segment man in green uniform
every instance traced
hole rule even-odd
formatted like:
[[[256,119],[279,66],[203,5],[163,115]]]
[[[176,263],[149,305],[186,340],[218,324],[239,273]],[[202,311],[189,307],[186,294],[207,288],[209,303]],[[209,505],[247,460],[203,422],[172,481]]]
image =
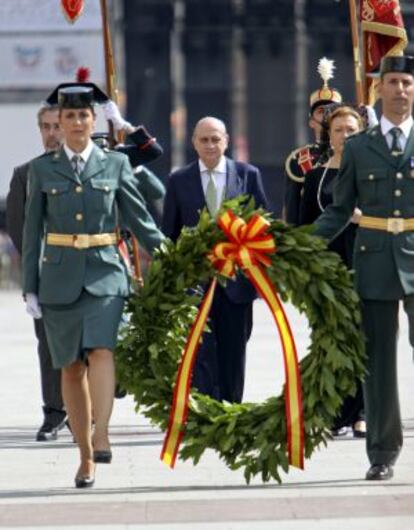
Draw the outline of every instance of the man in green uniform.
[[[414,102],[414,57],[386,57],[381,61],[379,92],[382,103],[382,116],[379,124],[349,139],[345,147],[334,195],[334,201],[316,221],[317,235],[332,239],[346,226],[357,204],[363,213],[356,237],[354,259],[356,288],[361,298],[364,331],[366,336],[367,364],[368,371],[364,386],[367,426],[367,452],[371,466],[366,475],[366,480],[386,480],[392,478],[394,465],[401,449],[403,440],[398,395],[396,359],[399,302],[402,301],[410,322],[410,343],[414,344],[414,133],[412,113]]]

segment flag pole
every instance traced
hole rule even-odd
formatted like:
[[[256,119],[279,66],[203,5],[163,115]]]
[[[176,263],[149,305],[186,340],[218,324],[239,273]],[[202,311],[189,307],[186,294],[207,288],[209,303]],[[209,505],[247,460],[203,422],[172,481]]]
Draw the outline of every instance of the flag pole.
[[[349,6],[352,38],[353,56],[355,80],[356,96],[357,105],[364,104],[364,82],[363,78],[361,61],[360,48],[360,43],[358,25],[358,18],[357,13],[356,0],[349,0]]]
[[[104,50],[106,85],[106,89],[109,96],[115,103],[118,103],[118,95],[115,82],[115,66],[113,54],[110,30],[107,4],[106,0],[100,0],[102,21]],[[109,142],[112,148],[117,142],[123,142],[122,134],[119,138],[115,138],[115,136],[112,122],[109,121]]]
[[[115,83],[115,65],[112,47],[107,4],[106,0],[100,0],[102,21],[105,63],[106,83],[107,92],[110,98],[117,104],[118,96]],[[139,252],[139,245],[137,240],[133,234],[131,234],[133,251],[133,262],[135,274],[135,278],[140,285],[143,285],[143,280]],[[109,142],[112,148],[117,142],[119,143],[123,142],[123,131],[119,131],[116,138],[115,136],[112,121],[108,121],[109,125]]]

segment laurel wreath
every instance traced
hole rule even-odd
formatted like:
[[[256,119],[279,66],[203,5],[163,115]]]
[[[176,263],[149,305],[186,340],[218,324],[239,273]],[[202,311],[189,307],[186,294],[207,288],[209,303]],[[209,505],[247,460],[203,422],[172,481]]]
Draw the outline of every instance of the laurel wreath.
[[[282,300],[289,301],[307,317],[311,331],[309,352],[300,362],[305,436],[305,458],[310,458],[316,448],[327,442],[338,409],[346,395],[355,393],[357,381],[364,375],[364,353],[360,322],[359,302],[349,272],[335,253],[328,251],[323,240],[312,235],[309,227],[293,228],[261,211],[270,222],[270,231],[276,241],[277,251],[266,271]],[[224,239],[223,233],[204,210],[196,228],[184,228],[176,244],[167,239],[156,253],[143,286],[128,301],[129,325],[124,329],[116,354],[118,381],[133,396],[137,406],[149,420],[163,430],[167,428],[177,370],[187,337],[203,295],[200,285],[209,281],[217,272],[206,257],[216,243]],[[196,465],[206,449],[214,449],[231,470],[243,468],[246,481],[259,474],[264,482],[274,479],[281,483],[280,471],[289,472],[287,450],[284,395],[272,397],[261,403],[228,404],[192,391],[189,414],[179,456],[183,460],[191,459]],[[246,221],[256,212],[252,203],[242,206],[238,199],[225,204]]]

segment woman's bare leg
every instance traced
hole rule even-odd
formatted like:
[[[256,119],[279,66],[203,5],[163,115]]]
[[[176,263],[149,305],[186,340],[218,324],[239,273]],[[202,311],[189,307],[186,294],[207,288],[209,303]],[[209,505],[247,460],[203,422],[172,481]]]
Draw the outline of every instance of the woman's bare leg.
[[[95,423],[95,429],[93,437],[94,447],[95,450],[107,450],[110,448],[108,434],[108,427],[113,407],[115,387],[115,370],[113,354],[110,350],[100,348],[91,351],[88,356],[89,364],[88,375],[90,395],[92,404],[93,416]]]
[[[92,420],[91,405],[87,375],[87,369],[84,363],[80,361],[77,361],[66,367],[62,368],[62,393],[65,406],[68,414],[70,425],[79,448],[81,459],[81,465],[79,471],[79,475],[89,475],[93,474],[94,467],[93,460],[93,452],[91,434],[91,424]]]

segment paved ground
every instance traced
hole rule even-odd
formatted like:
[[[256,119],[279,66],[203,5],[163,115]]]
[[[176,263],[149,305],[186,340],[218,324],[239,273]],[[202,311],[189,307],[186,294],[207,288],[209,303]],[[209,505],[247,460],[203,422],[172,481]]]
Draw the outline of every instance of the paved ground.
[[[138,529],[149,526],[152,530],[165,529],[219,530],[226,529],[245,529],[322,530],[385,529],[412,530],[414,526],[414,402],[413,395],[414,367],[407,337],[406,320],[402,314],[399,358],[401,401],[403,413],[405,445],[392,482],[370,483],[363,480],[367,465],[363,441],[348,437],[330,443],[306,463],[306,472],[294,471],[284,477],[284,484],[262,484],[258,479],[249,486],[245,485],[242,474],[228,471],[213,453],[207,454],[195,468],[189,463],[178,463],[173,472],[159,461],[163,434],[150,426],[142,416],[136,415],[130,397],[116,402],[111,431],[115,461],[109,466],[99,465],[95,488],[87,491],[76,490],[72,485],[77,466],[77,452],[66,430],[55,443],[39,443],[32,440],[41,421],[39,378],[32,321],[26,314],[18,292],[0,290],[0,528],[73,528]],[[249,347],[246,399],[259,401],[280,390],[282,365],[277,336],[265,306],[259,301],[255,309],[255,331]],[[306,323],[292,308],[288,308],[298,347],[301,352],[306,350],[307,336]]]

